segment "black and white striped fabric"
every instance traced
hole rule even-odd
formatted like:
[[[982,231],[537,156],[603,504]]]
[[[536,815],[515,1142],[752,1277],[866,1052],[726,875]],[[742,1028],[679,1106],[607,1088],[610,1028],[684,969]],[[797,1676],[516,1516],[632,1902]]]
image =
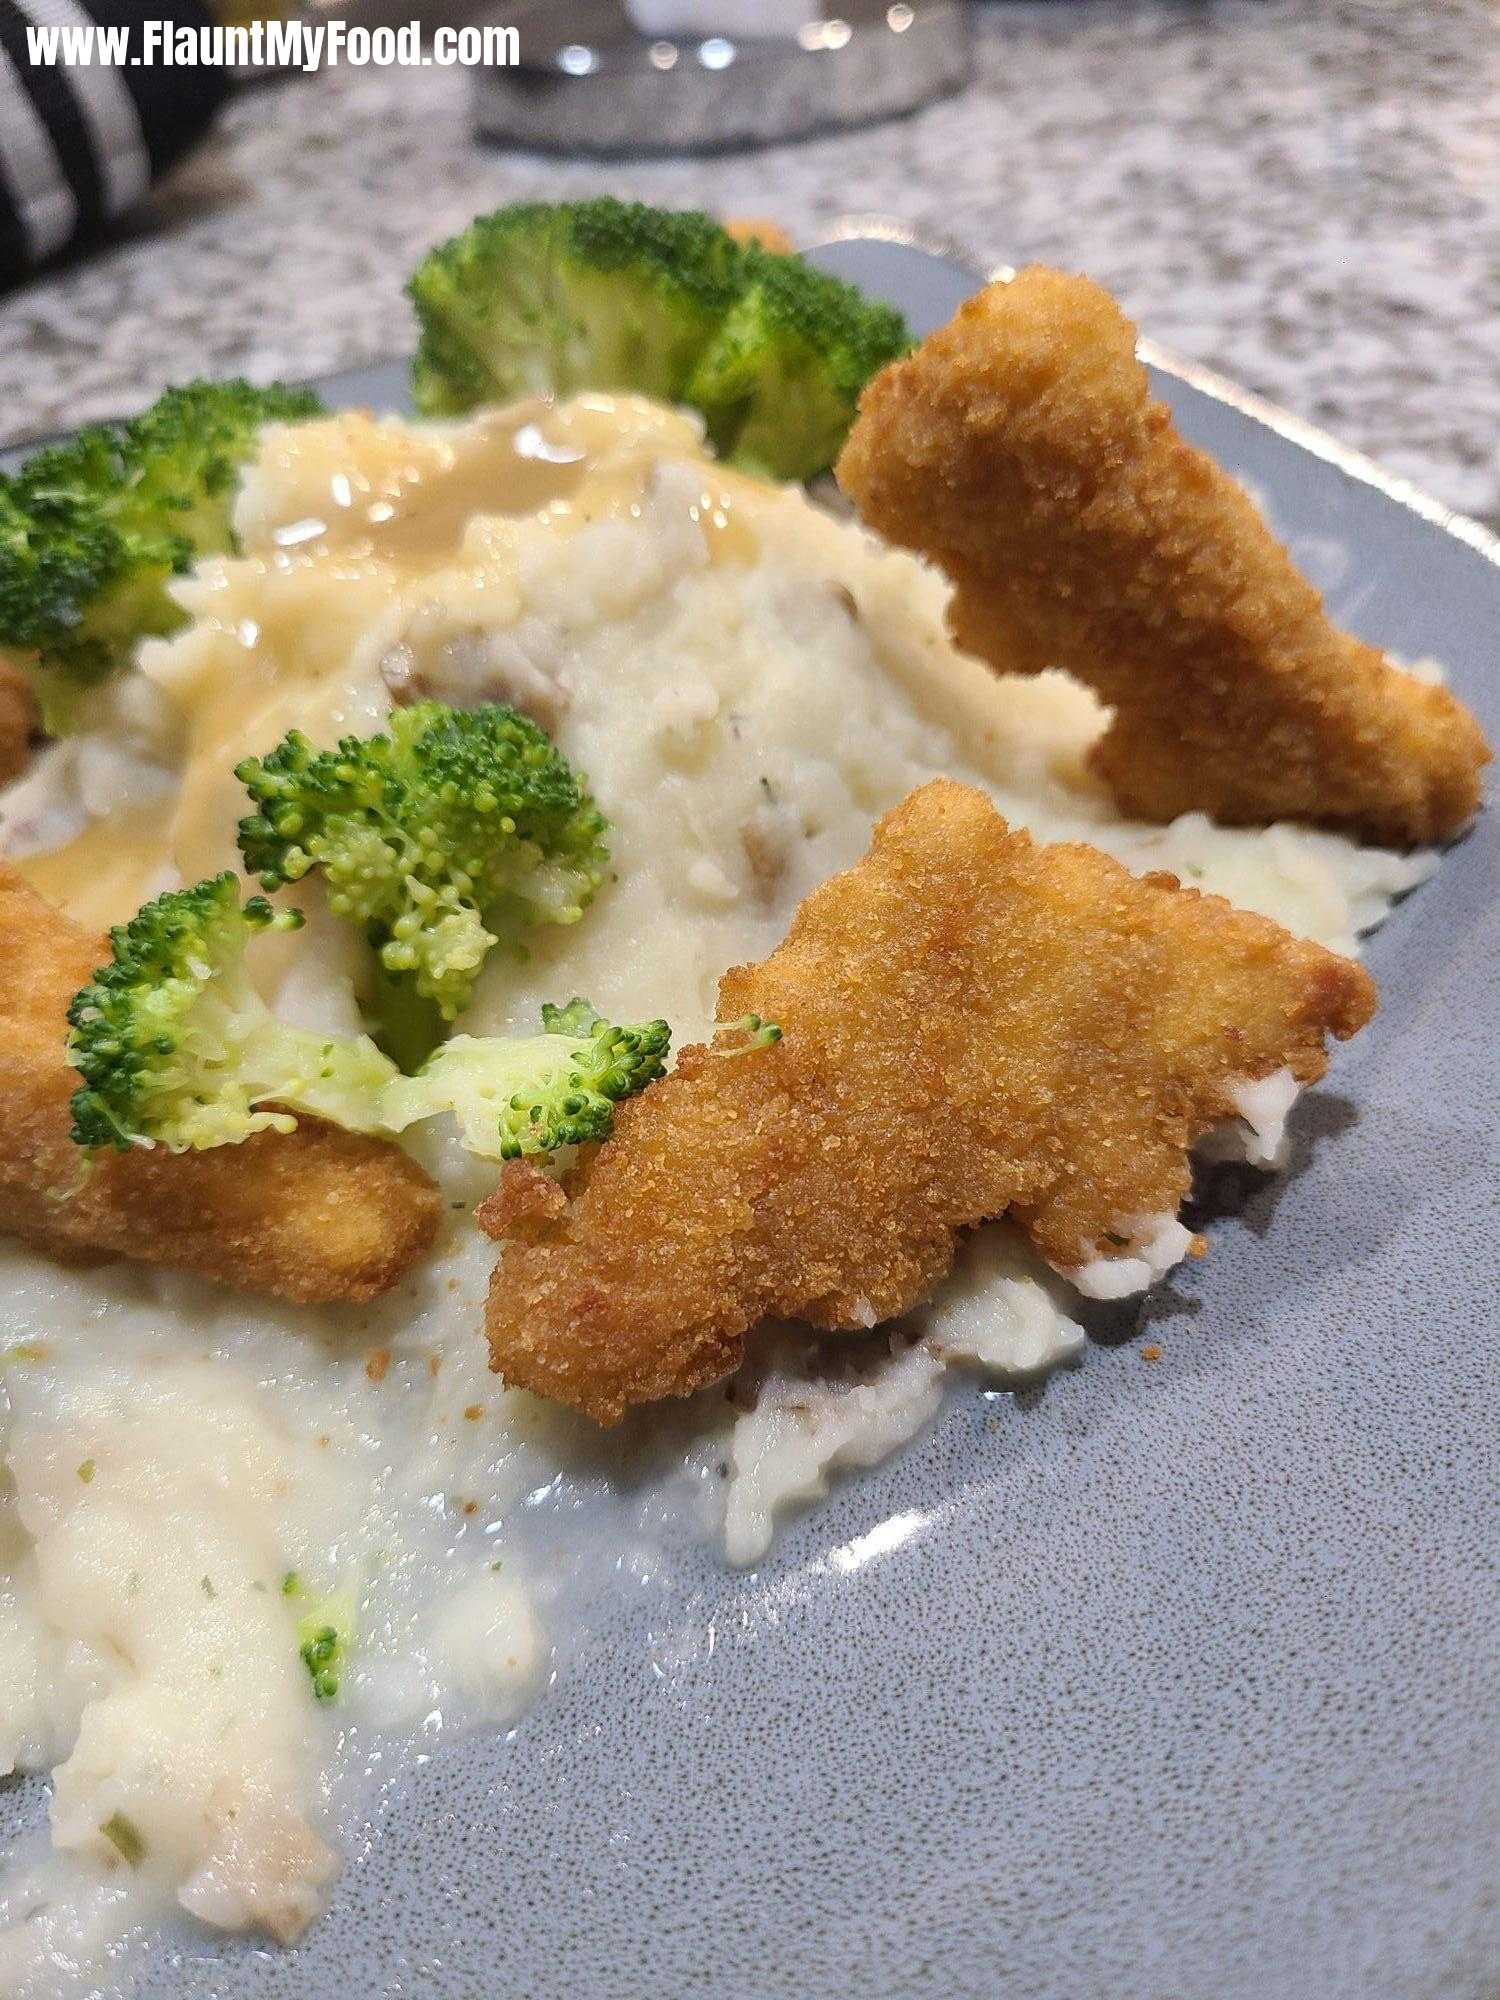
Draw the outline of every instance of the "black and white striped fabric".
[[[86,27],[89,23],[138,30],[143,14],[142,0],[0,0],[0,287],[6,287],[77,241],[98,235],[139,202],[150,185],[203,133],[231,88],[228,74],[205,68],[42,64],[29,60],[27,26]],[[197,0],[152,0],[151,17],[204,27],[210,19]]]

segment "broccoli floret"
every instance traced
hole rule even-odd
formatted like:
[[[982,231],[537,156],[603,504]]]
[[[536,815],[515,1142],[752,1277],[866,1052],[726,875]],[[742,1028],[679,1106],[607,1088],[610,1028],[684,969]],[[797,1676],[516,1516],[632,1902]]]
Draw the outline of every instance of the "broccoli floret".
[[[295,1109],[322,1116],[356,1131],[380,1130],[379,1092],[397,1071],[368,1038],[332,1038],[277,1022],[253,986],[245,963],[247,946],[258,933],[295,930],[304,921],[299,911],[276,911],[261,897],[241,905],[238,879],[227,873],[187,889],[164,893],[111,933],[112,959],[71,1002],[69,1058],[84,1080],[72,1099],[74,1141],[86,1148],[164,1145],[174,1153],[239,1142],[261,1129],[292,1130]]]
[[[714,1052],[727,1057],[733,1057],[768,1048],[781,1040],[783,1032],[781,1025],[752,1012],[725,1026],[742,1032],[745,1037],[743,1041],[726,1049],[719,1049]]]
[[[262,423],[307,418],[322,407],[311,393],[230,381],[171,390],[151,409],[121,427],[91,426],[69,442],[35,454],[15,475],[0,480],[0,645],[14,649],[35,684],[47,728],[57,734],[73,724],[82,695],[127,661],[137,640],[175,631],[185,618],[166,587],[200,555],[234,549],[230,515],[239,469],[252,452]]]
[[[231,516],[241,468],[254,453],[261,428],[267,424],[304,421],[321,413],[324,405],[313,391],[276,384],[261,389],[241,379],[221,382],[197,382],[167,391],[156,403],[124,427],[132,509],[164,520],[191,544],[193,555],[237,550]]]
[[[833,463],[853,421],[861,391],[875,373],[910,347],[910,337],[901,315],[794,257],[769,254],[750,244],[744,251],[746,286],[688,381],[684,399],[705,412],[711,441],[724,459],[775,478],[810,479]]]
[[[321,1703],[330,1702],[336,1698],[339,1691],[344,1649],[336,1626],[311,1618],[299,1622],[298,1635],[300,1640],[299,1653],[311,1678],[315,1699]]]
[[[395,712],[387,734],[347,739],[322,752],[296,731],[265,757],[248,759],[236,768],[258,810],[240,823],[239,840],[246,867],[269,890],[321,869],[333,911],[363,926],[386,972],[451,1021],[468,1005],[479,969],[497,941],[515,944],[530,925],[571,923],[580,917],[605,874],[604,820],[585,787],[537,724],[508,708],[492,704],[463,712],[432,701]]]
[[[353,1647],[356,1608],[353,1591],[345,1590],[320,1600],[298,1619],[296,1631],[299,1656],[308,1670],[315,1699],[320,1703],[332,1703],[340,1692],[343,1671]],[[300,1600],[305,1594],[294,1579],[294,1573],[289,1573],[292,1589],[283,1582],[283,1594]]]
[[[543,1006],[543,1034],[515,1039],[455,1037],[441,1047],[417,1076],[395,1080],[384,1096],[385,1115],[394,1131],[442,1110],[456,1114],[466,1149],[482,1157],[506,1160],[606,1138],[612,1128],[615,1104],[645,1088],[663,1073],[671,1036],[667,1023],[659,1019],[632,1027],[616,1027],[600,1017],[588,1002],[576,998],[565,1007]]]
[[[0,480],[0,643],[13,651],[36,692],[47,732],[60,735],[72,727],[81,697],[113,673],[138,638],[165,634],[180,624],[183,615],[166,593],[166,583],[189,565],[193,549],[185,536],[158,520],[132,518],[121,439],[96,426],[69,443],[38,454],[16,477]]]
[[[412,380],[416,408],[433,417],[460,414],[484,402],[505,402],[536,393],[568,394],[581,389],[624,389],[676,401],[697,358],[735,294],[739,248],[710,217],[601,198],[566,204],[517,204],[480,219],[427,257],[408,284],[422,327]]]
[[[711,217],[601,199],[570,204],[513,206],[481,219],[428,257],[409,284],[423,330],[413,372],[415,403],[428,415],[450,415],[528,394],[623,389],[700,408],[722,457],[775,477],[809,478],[832,463],[852,419],[859,392],[872,374],[911,344],[900,315],[792,257],[738,243]]]

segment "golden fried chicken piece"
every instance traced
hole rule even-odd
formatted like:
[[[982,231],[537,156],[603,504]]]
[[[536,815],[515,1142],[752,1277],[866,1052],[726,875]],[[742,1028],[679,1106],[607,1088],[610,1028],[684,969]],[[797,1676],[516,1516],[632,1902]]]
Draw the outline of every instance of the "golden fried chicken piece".
[[[733,1369],[752,1325],[773,1314],[840,1329],[867,1327],[915,1306],[949,1269],[959,1230],[1009,1212],[1053,1264],[1064,1271],[1119,1252],[1143,1219],[1174,1213],[1189,1184],[1188,1147],[1233,1110],[1231,1087],[1288,1066],[1305,1082],[1325,1071],[1324,1036],[1351,1036],[1373,1012],[1373,984],[1360,966],[1164,876],[1137,879],[1103,853],[1081,845],[1042,847],[1007,825],[982,793],[941,779],[919,790],[878,825],[869,855],[806,899],[782,945],[763,964],[731,970],[720,984],[720,1020],[756,1013],[784,1027],[777,1045],[731,1055],[743,1031],[685,1050],[674,1073],[619,1110],[614,1137],[575,1173],[563,1215],[528,1214],[497,1266],[487,1308],[493,1365],[508,1379],[611,1423],[631,1404],[688,1393]]]
[[[186,1270],[244,1289],[302,1302],[367,1301],[387,1291],[432,1247],[442,1207],[434,1183],[400,1148],[305,1118],[290,1136],[261,1131],[242,1145],[174,1156],[162,1148],[88,1157],[70,1139],[69,1099],[80,1080],[66,1061],[67,1005],[108,955],[108,946],[57,912],[11,869],[0,868],[0,1229],[69,1262],[118,1257]]]
[[[0,784],[4,784],[19,776],[29,761],[32,743],[39,725],[39,712],[29,684],[19,668],[4,653],[0,653]]]
[[[1179,436],[1135,356],[1135,330],[1108,294],[1087,280],[1035,267],[968,300],[952,322],[869,384],[836,474],[868,525],[939,563],[957,586],[949,618],[957,642],[1007,672],[1064,666],[1115,709],[1094,760],[1126,813],[1155,821],[1198,809],[1227,824],[1304,819],[1401,846],[1454,835],[1476,812],[1488,748],[1474,718],[1450,693],[1398,671],[1374,648],[1338,630],[1240,486]]]

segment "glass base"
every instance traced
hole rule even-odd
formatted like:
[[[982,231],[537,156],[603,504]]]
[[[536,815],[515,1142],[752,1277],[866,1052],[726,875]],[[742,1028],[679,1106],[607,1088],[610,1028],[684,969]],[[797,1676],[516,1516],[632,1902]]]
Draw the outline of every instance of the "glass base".
[[[516,0],[488,17],[518,28],[522,60],[515,68],[480,71],[474,81],[475,130],[496,141],[550,152],[612,156],[712,151],[785,142],[906,113],[961,87],[970,77],[970,31],[965,0],[847,0],[836,15],[811,22],[794,35],[646,37],[635,30],[618,0]]]

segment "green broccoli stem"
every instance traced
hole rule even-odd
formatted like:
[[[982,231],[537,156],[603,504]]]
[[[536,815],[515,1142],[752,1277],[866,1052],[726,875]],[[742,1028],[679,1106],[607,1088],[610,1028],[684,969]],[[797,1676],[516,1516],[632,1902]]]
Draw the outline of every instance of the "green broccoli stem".
[[[372,1054],[369,1043],[291,1027],[268,1014],[263,1026],[246,1037],[240,1052],[239,1075],[250,1102],[258,1106],[281,1106],[339,1123],[349,1130],[378,1135],[385,1129],[380,1113],[378,1091],[387,1074]]]

